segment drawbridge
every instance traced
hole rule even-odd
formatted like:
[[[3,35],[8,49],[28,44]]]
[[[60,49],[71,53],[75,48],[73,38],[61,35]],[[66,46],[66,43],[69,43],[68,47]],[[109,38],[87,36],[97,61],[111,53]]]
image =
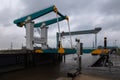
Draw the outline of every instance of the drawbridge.
[[[96,28],[91,30],[77,31],[70,31],[69,23],[69,19],[68,16],[61,14],[56,7],[56,6],[53,5],[45,9],[39,11],[32,14],[30,14],[21,18],[14,20],[14,22],[18,27],[22,27],[24,26],[26,30],[26,47],[24,49],[16,50],[1,50],[0,53],[0,67],[3,68],[7,66],[8,67],[9,67],[11,71],[11,68],[9,66],[12,66],[13,69],[16,64],[19,68],[21,66],[25,68],[26,68],[30,66],[34,66],[42,63],[43,62],[55,62],[59,61],[58,62],[62,61],[62,56],[64,55],[71,54],[75,54],[79,49],[80,51],[80,46],[78,49],[72,48],[63,48],[62,45],[60,37],[60,35],[67,36],[79,35],[84,34],[95,34],[95,43],[97,47],[97,33],[102,29],[100,28]],[[47,42],[48,35],[48,26],[55,23],[57,23],[59,32],[56,34],[57,44],[56,48],[49,48],[49,46]],[[54,12],[56,14],[56,18],[55,18],[48,20],[37,23],[34,22],[34,20],[51,12]],[[64,20],[67,20],[69,29],[69,32],[64,32],[64,34],[60,32],[59,22]],[[41,29],[41,33],[40,31],[41,36],[39,37],[35,37],[34,34],[34,28],[38,28]],[[82,52],[85,53],[89,53],[93,50],[84,50],[83,48]],[[35,42],[37,44],[41,44],[41,47],[37,48],[34,47]],[[100,58],[99,58],[95,60],[95,64],[91,63],[94,65],[99,64],[97,63]]]
[[[50,25],[56,23],[58,24],[58,31],[60,32],[59,22],[66,19],[69,23],[69,18],[66,16],[65,16],[59,12],[57,8],[54,6],[50,6],[52,7],[47,8],[32,14],[26,16],[15,20],[14,23],[19,27],[25,26],[26,30],[26,49],[29,50],[34,50],[34,43],[40,44],[42,45],[40,50],[40,47],[37,51],[36,49],[35,52],[40,53],[51,53],[66,54],[72,54],[76,53],[76,50],[74,49],[66,49],[62,47],[62,43],[61,42],[61,47],[59,48],[51,48],[47,47],[49,46],[47,42],[48,34],[47,36],[48,32],[48,25]],[[33,20],[40,17],[45,15],[51,12],[55,12],[56,16],[57,17],[50,20],[44,21],[39,23],[35,23]],[[40,28],[41,30],[41,36],[40,38],[32,36],[34,35],[33,29],[34,31],[34,28]]]

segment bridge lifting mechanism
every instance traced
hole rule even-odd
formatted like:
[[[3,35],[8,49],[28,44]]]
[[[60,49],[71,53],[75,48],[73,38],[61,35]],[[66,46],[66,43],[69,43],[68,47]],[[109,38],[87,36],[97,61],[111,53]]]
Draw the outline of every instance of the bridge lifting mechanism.
[[[77,53],[76,51],[78,58],[77,57],[78,65],[78,69],[74,70],[71,70],[71,71],[67,73],[68,77],[72,77],[73,78],[77,75],[81,73],[81,67],[82,69],[81,64],[81,56],[83,53],[87,53],[83,51],[83,43],[80,42],[80,39],[76,39],[77,44],[76,45],[77,50],[76,48],[77,51]],[[58,35],[65,36],[69,36],[70,33],[71,36],[75,35],[88,34],[95,34],[95,39],[96,45],[97,47],[97,36],[96,36],[99,31],[101,31],[101,28],[100,27],[90,30],[79,31],[67,32],[57,33],[57,37],[56,35],[57,39],[57,47],[59,43],[59,40],[58,40],[60,36]]]
[[[37,52],[44,53],[63,53],[61,54],[65,53],[67,54],[72,53],[72,54],[76,52],[76,50],[74,49],[64,49],[62,48],[62,44],[59,45],[61,45],[59,49],[58,48],[54,49],[50,49],[48,48],[47,39],[47,35],[48,27],[46,27],[46,26],[56,23],[58,24],[58,30],[60,34],[59,20],[60,21],[65,20],[65,18],[68,22],[69,24],[69,20],[68,17],[61,14],[58,10],[55,5],[52,6],[47,8],[34,13],[23,17],[18,19],[14,20],[14,22],[18,27],[22,27],[25,26],[26,30],[26,49],[28,50],[32,50],[34,49],[33,44],[34,46],[34,43],[40,44],[43,46],[41,47],[42,49]],[[51,12],[55,12],[56,14],[56,18],[55,18],[45,21],[38,23],[34,23],[33,20],[49,13]],[[34,28],[39,28],[40,26],[41,32],[41,38],[37,37],[32,36],[34,35]],[[70,32],[70,27],[69,30]],[[59,40],[61,43],[60,39]]]
[[[74,71],[73,70],[73,74],[74,72],[80,74],[81,68],[81,57],[82,53],[83,49],[82,51],[82,45],[84,44],[80,43],[80,40],[76,40],[77,44],[77,49],[72,48],[72,42],[71,35],[85,34],[89,34],[92,33],[96,34],[102,29],[100,28],[95,28],[95,30],[81,31],[71,32],[70,29],[69,20],[67,16],[62,15],[54,5],[52,6],[47,8],[34,13],[23,17],[18,19],[14,20],[14,22],[18,27],[22,27],[25,26],[26,30],[26,48],[29,53],[29,49],[30,51],[34,51],[34,43],[40,44],[42,45],[41,49],[39,49],[35,50],[35,53],[55,53],[62,54],[62,56],[68,54],[72,54],[77,53],[78,57],[79,61],[78,59],[79,66],[77,71]],[[59,42],[59,47],[53,49],[48,47],[47,40],[48,36],[47,38],[48,27],[46,26],[53,24],[56,23],[57,23],[58,27],[58,32],[60,33],[57,33],[57,47]],[[61,38],[61,36],[59,24],[60,20],[61,21],[66,19],[68,22],[68,26],[69,32],[64,33],[63,36],[68,36],[69,34],[71,43],[71,47],[70,49],[66,48],[68,49],[62,47]],[[51,12],[55,12],[56,14],[56,18],[55,18],[45,21],[37,23],[33,23],[35,22],[33,20],[49,13]],[[40,39],[39,37],[34,37],[34,28],[40,28],[41,30],[41,35]],[[30,56],[29,55],[27,59],[27,54],[26,56],[26,63],[25,63],[27,66],[28,62],[27,62]],[[61,55],[58,56],[61,57]],[[69,73],[68,74],[69,76]],[[71,73],[70,74],[71,76]]]
[[[72,35],[70,36],[76,35],[89,34],[95,34],[95,47],[97,47],[97,33],[101,31],[102,28],[98,27],[97,28],[90,30],[77,31],[70,32],[66,32],[58,33],[56,34],[57,42],[57,47],[59,44],[59,35],[63,36],[67,36]]]

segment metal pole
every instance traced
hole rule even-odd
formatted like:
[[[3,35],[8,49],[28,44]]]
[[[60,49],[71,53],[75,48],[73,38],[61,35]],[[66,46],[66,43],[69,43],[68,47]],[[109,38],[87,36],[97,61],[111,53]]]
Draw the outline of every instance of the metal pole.
[[[81,55],[79,55],[79,75],[81,72]]]
[[[71,33],[70,28],[69,20],[66,22],[68,22],[68,26],[70,39],[71,47],[72,48],[73,48],[72,43]]]
[[[11,48],[10,48],[12,51],[13,47],[13,42],[11,42]]]
[[[57,22],[59,35],[59,41],[61,42],[60,30],[59,22],[58,18],[58,14],[56,13]]]
[[[77,45],[77,49],[78,61],[78,69],[79,75],[81,72],[81,61],[82,49],[82,42],[81,44],[79,39],[76,39]]]
[[[117,43],[116,45],[117,40],[115,40],[115,47],[117,47]]]
[[[95,48],[97,48],[97,33],[95,33]]]
[[[104,49],[108,48],[107,47],[107,37],[104,37]]]
[[[61,34],[57,32],[56,36],[57,40],[57,42],[56,47],[59,48],[59,34]]]
[[[64,53],[63,55],[64,59],[64,63],[65,63],[66,57]]]

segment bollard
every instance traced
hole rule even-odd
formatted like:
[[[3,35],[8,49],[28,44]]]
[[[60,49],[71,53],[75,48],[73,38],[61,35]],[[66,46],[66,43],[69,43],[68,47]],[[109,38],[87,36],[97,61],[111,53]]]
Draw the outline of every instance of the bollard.
[[[80,55],[84,54],[83,53],[83,43],[80,43]]]
[[[107,37],[104,37],[104,49],[108,48],[107,47]]]

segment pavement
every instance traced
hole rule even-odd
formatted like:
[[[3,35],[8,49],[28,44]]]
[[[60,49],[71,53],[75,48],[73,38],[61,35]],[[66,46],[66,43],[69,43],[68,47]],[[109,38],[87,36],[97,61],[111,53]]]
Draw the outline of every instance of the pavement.
[[[120,73],[120,67],[116,69],[117,68],[113,67],[111,68],[111,72],[108,67],[96,67],[98,68],[94,67],[96,68],[89,68],[85,70],[82,71],[82,74],[80,74],[73,79],[69,77],[60,77],[55,80],[120,80],[120,75],[119,77]]]
[[[82,74],[73,79],[72,78],[62,77],[55,80],[111,80],[109,79],[96,76],[86,75],[87,74]]]

